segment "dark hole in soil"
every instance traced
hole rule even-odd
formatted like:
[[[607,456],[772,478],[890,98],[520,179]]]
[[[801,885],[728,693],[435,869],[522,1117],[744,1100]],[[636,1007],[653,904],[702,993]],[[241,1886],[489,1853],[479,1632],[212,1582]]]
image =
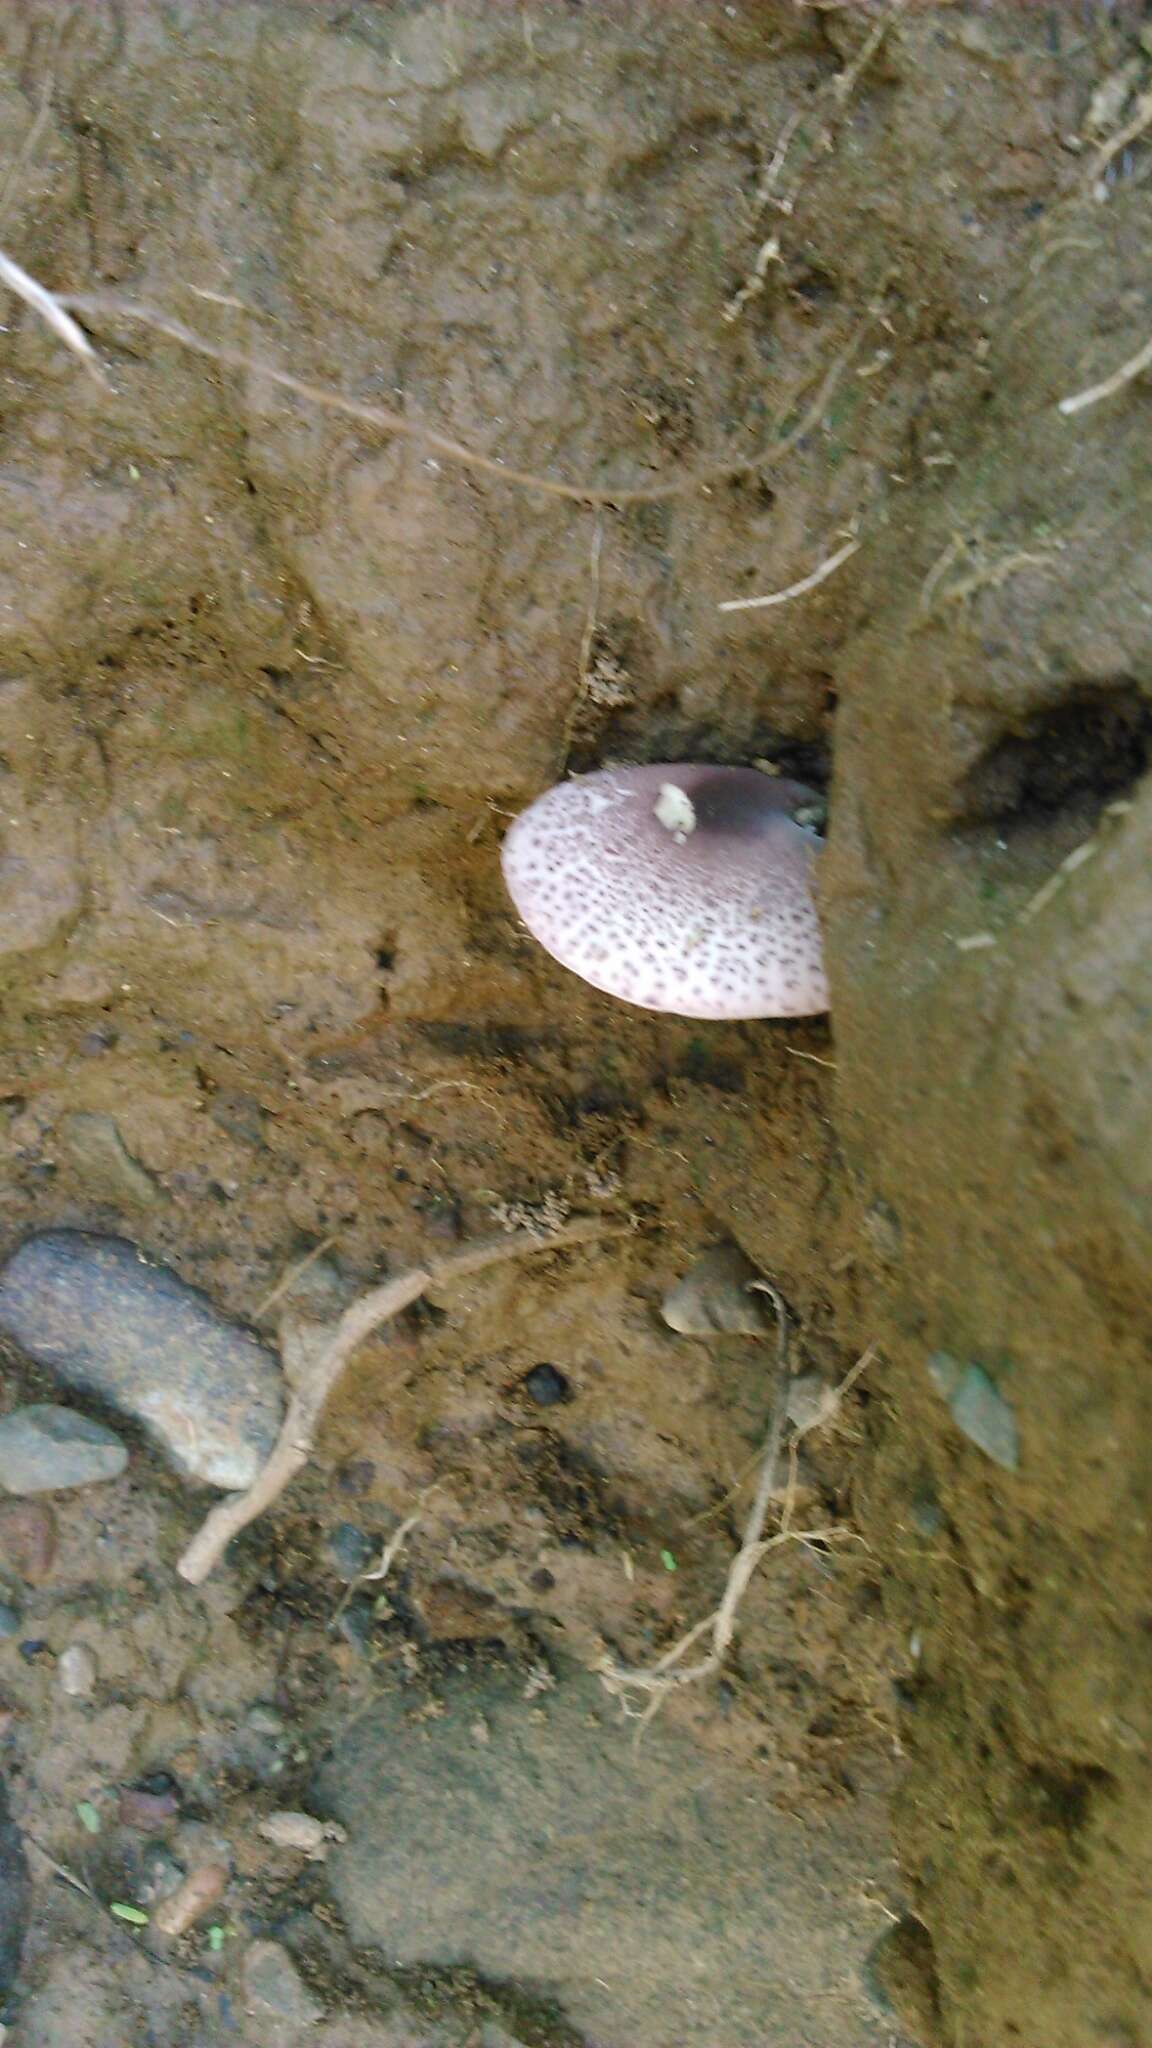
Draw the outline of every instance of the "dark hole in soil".
[[[1066,1767],[1033,1767],[1028,1780],[1036,1803],[1037,1815],[1042,1824],[1057,1828],[1071,1840],[1079,1836],[1088,1824],[1099,1799],[1115,1789],[1115,1781],[1109,1772],[1099,1766],[1074,1765]]]
[[[1107,686],[1084,685],[1071,690],[1060,703],[1037,715],[1019,731],[999,739],[968,774],[959,794],[958,814],[961,824],[995,824],[1001,831],[1022,829],[1087,798],[1101,803],[1126,791],[1146,772],[1152,757],[1152,706],[1133,682],[1121,681]]]

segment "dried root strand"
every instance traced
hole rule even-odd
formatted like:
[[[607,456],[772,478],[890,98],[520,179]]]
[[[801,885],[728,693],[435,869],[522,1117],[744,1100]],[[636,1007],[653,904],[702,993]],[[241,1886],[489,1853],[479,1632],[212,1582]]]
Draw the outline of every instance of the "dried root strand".
[[[356,1349],[371,1333],[420,1298],[429,1287],[483,1270],[490,1265],[565,1246],[602,1239],[627,1228],[593,1217],[573,1220],[549,1234],[527,1231],[480,1243],[398,1275],[354,1301],[333,1326],[331,1339],[309,1364],[294,1391],[276,1445],[251,1487],[218,1502],[178,1561],[177,1571],[190,1585],[200,1585],[216,1567],[232,1539],[270,1507],[309,1460],[323,1408]]]

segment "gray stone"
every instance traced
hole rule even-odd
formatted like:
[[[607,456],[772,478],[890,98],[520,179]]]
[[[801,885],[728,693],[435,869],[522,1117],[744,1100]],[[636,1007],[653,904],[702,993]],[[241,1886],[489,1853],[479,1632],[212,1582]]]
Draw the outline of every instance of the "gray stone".
[[[6,1601],[0,1600],[0,1638],[10,1638],[18,1633],[21,1626],[22,1618],[18,1609]]]
[[[1019,1462],[1018,1433],[1014,1413],[988,1375],[978,1365],[970,1365],[951,1397],[949,1406],[954,1421],[963,1434],[991,1459],[1007,1470],[1016,1471]]]
[[[244,1956],[242,1968],[245,2008],[249,2014],[287,2020],[298,2026],[316,2025],[323,2018],[323,2008],[304,1985],[292,1957],[284,1947],[272,1941],[258,1941],[253,1943]]]
[[[117,1478],[127,1465],[129,1453],[114,1433],[103,1424],[68,1408],[47,1404],[33,1404],[16,1410],[0,1420],[0,1485],[18,1496],[80,1487]]]
[[[763,1338],[770,1327],[763,1305],[764,1297],[749,1291],[749,1285],[760,1277],[756,1268],[735,1245],[721,1245],[703,1254],[664,1297],[661,1312],[665,1323],[679,1334],[691,1336],[741,1335]]]
[[[159,1186],[127,1149],[115,1119],[104,1113],[74,1112],[65,1118],[62,1128],[63,1142],[92,1195],[115,1203],[128,1202],[138,1206],[154,1205],[160,1198]]]
[[[28,1239],[0,1273],[0,1328],[69,1386],[96,1393],[147,1426],[183,1475],[231,1490],[249,1486],[275,1440],[282,1409],[281,1375],[275,1358],[249,1333],[229,1323],[203,1295],[123,1239],[61,1229]]]
[[[988,1374],[981,1366],[958,1359],[946,1352],[935,1352],[928,1358],[927,1369],[933,1384],[946,1401],[956,1427],[990,1458],[1007,1470],[1016,1470],[1019,1462],[1018,1429],[1013,1411]]]
[[[884,1810],[841,1809],[836,1828],[815,1833],[758,1794],[746,1768],[697,1750],[665,1720],[654,1725],[638,1749],[615,1703],[584,1675],[565,1677],[543,1702],[525,1701],[522,1677],[457,1673],[440,1679],[440,1718],[427,1720],[404,1691],[386,1694],[340,1733],[334,1758],[314,1789],[320,1811],[334,1811],[347,1826],[349,1841],[331,1849],[327,1866],[337,1902],[354,1943],[380,1945],[391,1967],[469,1968],[488,1981],[532,1984],[560,2034],[613,2048],[753,2048],[805,2039],[806,2048],[879,2048],[889,2034],[870,2008],[859,1974],[876,1926],[859,1894],[859,1874],[882,1837]]]

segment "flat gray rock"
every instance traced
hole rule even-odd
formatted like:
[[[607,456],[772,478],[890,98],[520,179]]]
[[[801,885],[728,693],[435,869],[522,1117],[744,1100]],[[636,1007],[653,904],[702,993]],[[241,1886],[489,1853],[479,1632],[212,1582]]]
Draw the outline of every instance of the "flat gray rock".
[[[128,1451],[112,1431],[99,1422],[67,1408],[48,1404],[31,1404],[0,1418],[0,1487],[17,1496],[81,1487],[114,1479],[127,1467]]]
[[[390,1966],[468,1967],[486,1981],[522,1986],[589,2048],[823,2048],[884,2048],[892,2030],[870,2004],[861,1974],[877,1920],[862,1893],[861,1876],[886,1867],[883,1801],[843,1806],[833,1826],[814,1829],[770,1807],[746,1765],[732,1768],[657,1722],[637,1751],[632,1729],[595,1681],[574,1674],[541,1701],[525,1701],[522,1676],[461,1673],[436,1685],[444,1712],[431,1721],[406,1691],[387,1694],[344,1731],[316,1789],[320,1809],[344,1821],[349,1841],[331,1849],[326,1869],[352,1941],[381,1947]]]
[[[32,1237],[23,1244],[0,1273],[0,1329],[69,1387],[94,1393],[147,1427],[182,1474],[229,1490],[247,1488],[272,1447],[282,1415],[282,1383],[277,1359],[252,1335],[228,1322],[202,1293],[122,1239],[62,1229]]]

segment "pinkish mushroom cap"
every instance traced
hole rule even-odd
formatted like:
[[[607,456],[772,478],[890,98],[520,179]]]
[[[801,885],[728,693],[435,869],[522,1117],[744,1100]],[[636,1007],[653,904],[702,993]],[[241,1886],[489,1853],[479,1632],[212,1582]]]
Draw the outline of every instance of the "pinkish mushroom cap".
[[[528,929],[556,960],[605,993],[641,1007],[696,1019],[723,1020],[812,1015],[829,1007],[820,933],[812,892],[812,869],[821,841],[794,813],[813,801],[812,791],[749,769],[689,764],[657,765],[603,771],[570,780],[545,793],[516,820],[504,840],[502,863],[509,894]]]

